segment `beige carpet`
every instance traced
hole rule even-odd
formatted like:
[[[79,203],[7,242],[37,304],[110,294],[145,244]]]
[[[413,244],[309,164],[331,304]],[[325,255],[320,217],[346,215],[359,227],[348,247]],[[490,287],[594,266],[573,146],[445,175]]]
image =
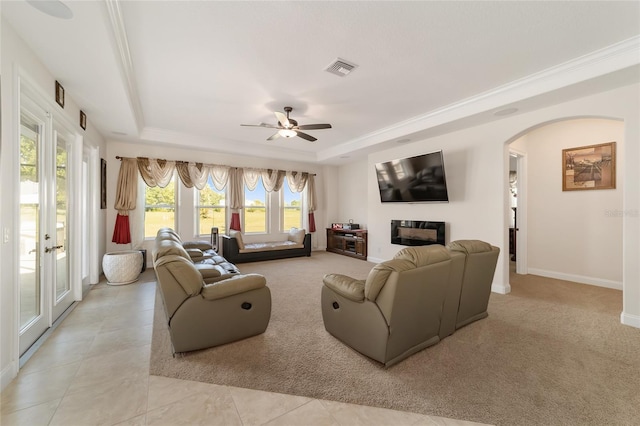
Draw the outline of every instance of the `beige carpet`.
[[[360,355],[328,334],[323,327],[319,301],[323,275],[331,271],[364,278],[373,264],[325,252],[314,252],[312,257],[238,265],[242,272],[258,272],[265,275],[272,293],[272,318],[265,334],[238,342],[173,358],[162,305],[157,302],[152,345],[151,374],[394,409],[501,425],[570,425],[639,424],[640,413],[640,330],[619,324],[623,295],[619,291],[530,276],[512,279],[512,293],[508,295],[491,294],[489,317],[463,328],[441,342],[388,369]]]

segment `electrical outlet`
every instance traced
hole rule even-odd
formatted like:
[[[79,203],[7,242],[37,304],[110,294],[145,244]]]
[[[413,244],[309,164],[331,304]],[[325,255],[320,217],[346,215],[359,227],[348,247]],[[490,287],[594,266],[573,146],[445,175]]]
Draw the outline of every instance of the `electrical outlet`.
[[[10,229],[5,227],[3,231],[3,241],[4,243],[8,243],[10,238]]]

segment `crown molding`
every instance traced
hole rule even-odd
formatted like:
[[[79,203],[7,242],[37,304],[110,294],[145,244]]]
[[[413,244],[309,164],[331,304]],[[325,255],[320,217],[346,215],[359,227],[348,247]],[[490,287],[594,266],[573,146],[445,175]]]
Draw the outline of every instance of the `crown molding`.
[[[640,64],[640,35],[544,70],[450,105],[397,123],[318,153],[318,161],[325,161],[360,150],[370,148],[376,145],[410,134],[425,130],[478,114],[498,109],[504,106],[540,95],[633,66]]]
[[[184,141],[188,141],[188,145],[190,149],[201,149],[205,151],[211,151],[233,155],[242,155],[245,153],[251,153],[251,156],[291,161],[310,163],[316,163],[316,156],[315,152],[308,152],[279,147],[272,145],[264,146],[232,140],[222,140],[191,134],[171,131],[159,128],[145,127],[141,133],[140,139],[149,142],[159,142],[185,149]]]
[[[135,118],[135,124],[139,134],[144,127],[144,116],[137,85],[124,21],[119,0],[105,0],[118,55],[120,68],[124,79],[126,83],[127,96]]]

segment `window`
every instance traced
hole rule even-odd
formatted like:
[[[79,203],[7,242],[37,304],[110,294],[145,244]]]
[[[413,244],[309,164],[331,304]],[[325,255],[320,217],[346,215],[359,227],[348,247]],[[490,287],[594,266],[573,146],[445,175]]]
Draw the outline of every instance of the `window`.
[[[168,185],[164,188],[156,187],[149,187],[145,185],[145,216],[144,220],[145,230],[145,238],[155,238],[159,229],[163,227],[169,227],[176,229],[175,213],[176,199],[176,183],[175,173]]]
[[[253,191],[249,190],[245,183],[244,190],[245,199],[244,204],[244,222],[243,229],[245,233],[267,233],[267,217],[268,213],[267,202],[267,193],[262,182],[261,178]]]
[[[403,160],[394,160],[391,162],[396,178],[398,179],[402,179],[404,178],[406,174],[405,169],[405,164],[403,164]]]
[[[197,191],[196,206],[196,228],[200,236],[209,235],[212,227],[217,227],[220,234],[226,234],[226,200],[225,202],[226,194],[224,190],[220,191],[214,187],[210,177],[206,187]]]
[[[292,192],[287,184],[284,184],[280,190],[281,196],[282,218],[282,231],[288,231],[292,228],[302,228],[302,192]]]

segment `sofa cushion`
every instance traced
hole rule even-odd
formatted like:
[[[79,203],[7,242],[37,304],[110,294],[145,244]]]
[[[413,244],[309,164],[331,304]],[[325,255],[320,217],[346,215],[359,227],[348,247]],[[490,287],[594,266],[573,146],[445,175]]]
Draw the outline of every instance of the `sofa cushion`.
[[[172,239],[182,244],[182,241],[180,237],[175,231],[170,228],[160,228],[157,233],[157,237],[161,238],[162,239]]]
[[[229,236],[236,239],[238,246],[240,250],[244,249],[245,247],[242,237],[242,233],[240,231],[234,230],[230,230],[229,232]]]
[[[408,260],[414,263],[416,267],[420,267],[448,260],[450,259],[450,255],[447,249],[441,245],[426,245],[428,246],[408,247],[401,250],[394,256],[394,259]]]
[[[187,248],[183,246],[188,254],[192,260],[201,259],[204,257],[202,250],[194,248]]]
[[[174,255],[183,257],[188,260],[192,259],[187,252],[181,244],[171,239],[163,239],[161,240],[156,240],[156,243],[154,253],[154,260],[158,260],[162,257],[169,255]]]
[[[492,251],[492,247],[489,243],[479,240],[458,240],[448,244],[447,246],[450,250],[462,252],[468,254],[477,253],[488,252]]]
[[[280,241],[278,242],[271,242],[255,243],[245,244],[244,249],[239,249],[239,253],[243,253],[256,252],[277,250],[290,249],[297,249],[305,247],[303,244],[299,244],[293,241]]]
[[[205,241],[189,241],[183,243],[183,247],[186,249],[198,249],[202,251],[211,250],[213,246],[209,243]]]
[[[214,300],[224,298],[233,295],[261,288],[266,286],[266,280],[264,276],[257,274],[247,274],[243,275],[237,275],[227,279],[214,283],[205,285],[202,291],[202,296],[207,300]]]
[[[306,232],[305,229],[291,228],[289,232],[288,239],[288,241],[292,241],[298,244],[304,244],[304,240]]]
[[[195,268],[199,271],[203,278],[205,282],[210,282],[215,279],[226,273],[220,266],[216,265],[201,263],[194,264]]]
[[[365,282],[365,289],[364,287],[365,296],[368,300],[375,301],[375,300],[387,281],[391,273],[406,271],[415,268],[414,263],[411,261],[403,259],[392,259],[376,265],[370,272]]]
[[[180,285],[188,296],[193,296],[197,295],[201,292],[204,281],[202,276],[194,266],[191,261],[181,256],[173,255],[166,255],[159,258],[154,265],[155,269],[162,267],[168,271]]]

